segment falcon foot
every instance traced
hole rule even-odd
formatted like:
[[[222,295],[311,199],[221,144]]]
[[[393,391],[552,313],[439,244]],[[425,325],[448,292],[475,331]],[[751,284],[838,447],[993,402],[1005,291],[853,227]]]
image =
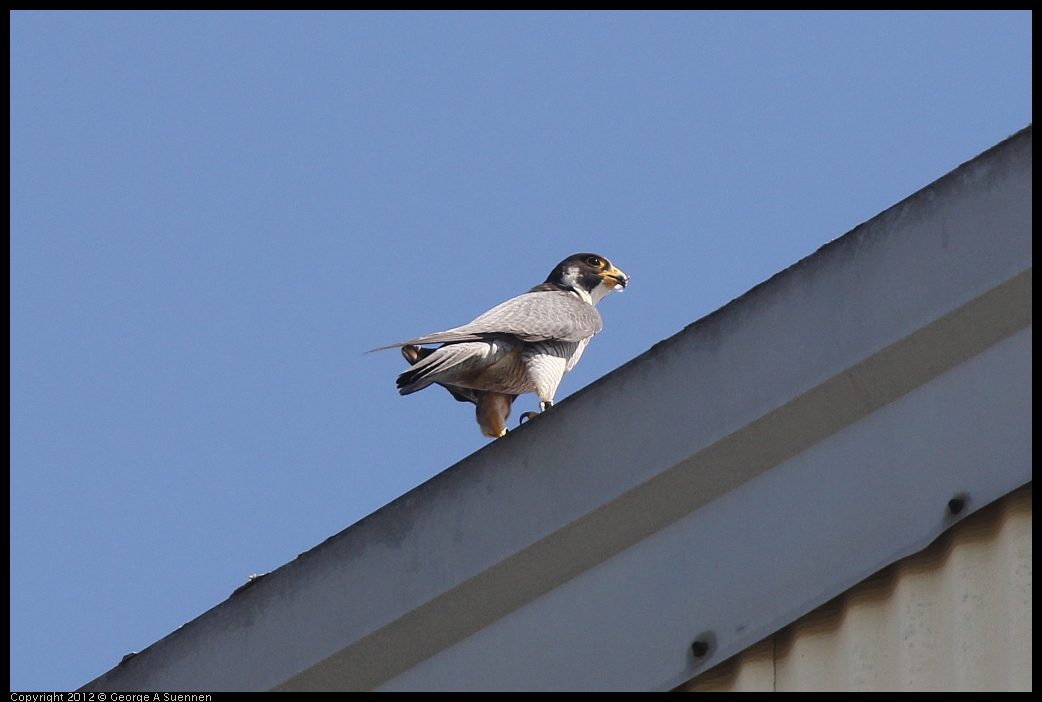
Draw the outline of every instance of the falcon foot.
[[[529,420],[538,416],[538,414],[534,412],[529,411],[524,413],[520,415],[519,420],[519,425],[524,423]]]
[[[553,406],[553,400],[546,402],[540,402],[540,412],[544,412],[549,408]]]

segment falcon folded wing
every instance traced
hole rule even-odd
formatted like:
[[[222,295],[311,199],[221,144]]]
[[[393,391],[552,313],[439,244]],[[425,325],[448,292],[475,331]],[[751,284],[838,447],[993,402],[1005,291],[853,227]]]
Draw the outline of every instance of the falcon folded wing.
[[[404,346],[481,340],[490,335],[509,334],[527,342],[554,340],[576,342],[588,339],[602,329],[602,320],[596,308],[568,292],[558,291],[528,292],[507,301],[483,314],[470,323],[459,327],[380,348],[373,351]]]

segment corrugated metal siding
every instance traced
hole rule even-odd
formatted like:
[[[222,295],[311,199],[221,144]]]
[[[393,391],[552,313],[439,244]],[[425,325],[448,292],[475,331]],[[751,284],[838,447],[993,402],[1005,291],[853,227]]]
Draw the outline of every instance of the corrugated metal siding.
[[[956,524],[927,548],[888,567],[780,631],[678,688],[689,691],[748,691],[1031,690],[1032,665],[1032,487],[1030,483]]]

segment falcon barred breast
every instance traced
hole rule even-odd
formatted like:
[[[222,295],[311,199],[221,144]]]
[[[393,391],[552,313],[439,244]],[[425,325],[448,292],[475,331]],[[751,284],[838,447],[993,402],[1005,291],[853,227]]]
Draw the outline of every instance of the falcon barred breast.
[[[412,366],[396,379],[400,394],[411,394],[434,384],[442,384],[458,401],[475,403],[478,422],[484,436],[497,438],[507,434],[506,422],[517,395],[533,392],[538,395],[541,411],[551,406],[562,377],[575,366],[592,336],[602,329],[602,320],[595,306],[613,288],[625,288],[630,278],[600,255],[585,253],[570,256],[555,267],[544,283],[491,309],[468,324],[373,350],[401,347],[403,355]],[[424,348],[429,344],[442,344],[437,348]]]

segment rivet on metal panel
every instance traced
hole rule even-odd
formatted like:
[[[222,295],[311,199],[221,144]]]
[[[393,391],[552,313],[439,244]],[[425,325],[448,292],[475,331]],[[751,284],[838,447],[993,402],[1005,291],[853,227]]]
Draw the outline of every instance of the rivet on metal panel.
[[[948,509],[951,515],[957,515],[963,511],[968,500],[968,496],[960,494],[952,498],[948,503]]]
[[[697,637],[691,645],[691,649],[696,659],[703,659],[714,649],[715,639],[715,635],[711,632],[704,632]]]

